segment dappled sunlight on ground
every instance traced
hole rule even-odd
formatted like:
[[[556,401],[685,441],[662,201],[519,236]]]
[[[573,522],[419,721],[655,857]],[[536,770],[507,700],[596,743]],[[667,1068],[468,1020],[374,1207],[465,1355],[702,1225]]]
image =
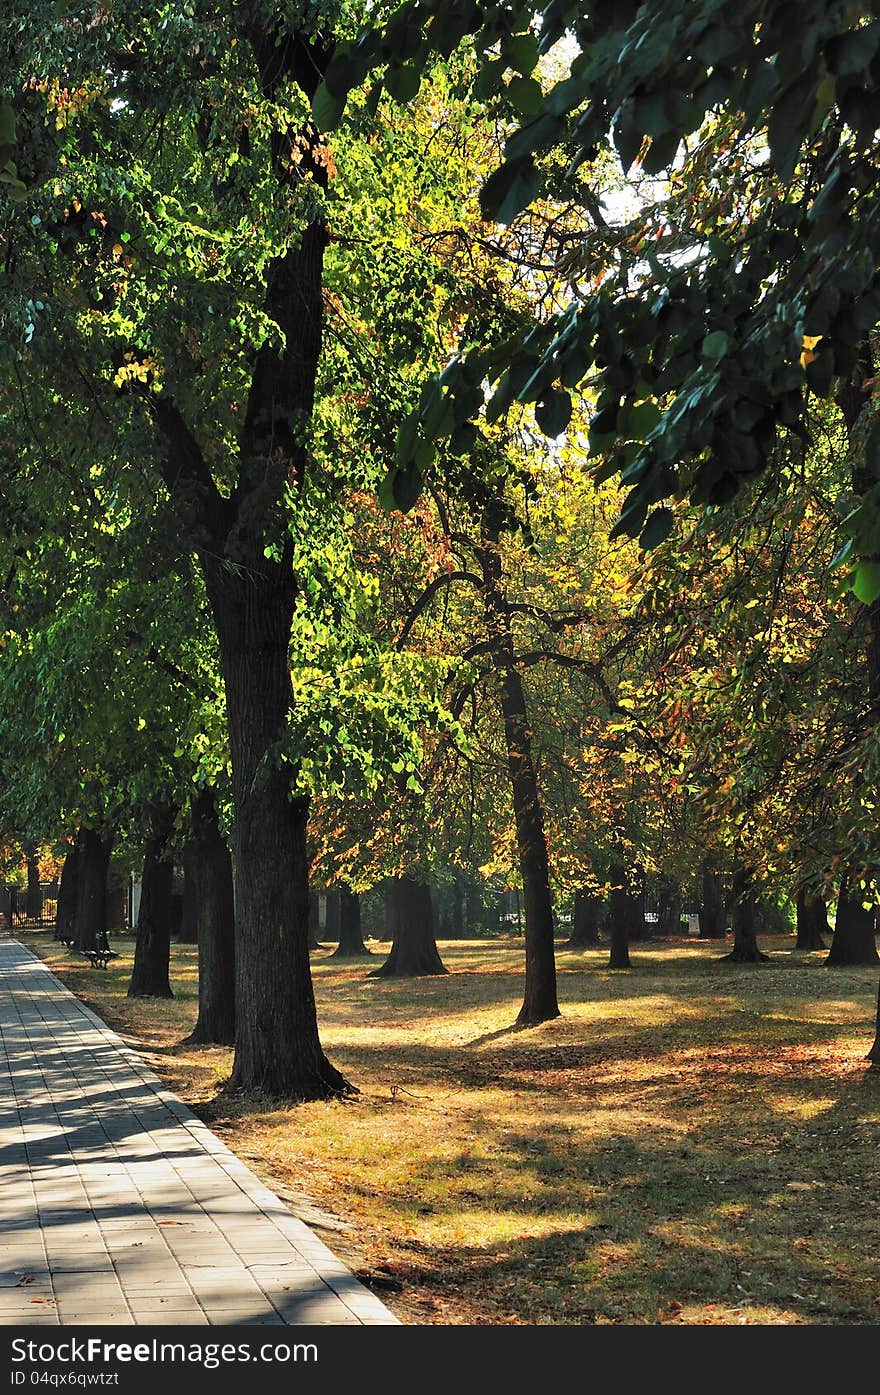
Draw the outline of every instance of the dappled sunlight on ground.
[[[527,1031],[510,1031],[521,993],[522,949],[518,942],[449,942],[440,947],[450,976],[415,980],[370,980],[367,975],[382,959],[338,965],[323,951],[313,958],[324,1047],[361,1092],[353,1101],[268,1109],[218,1091],[230,1072],[230,1052],[177,1046],[195,1019],[195,955],[191,946],[174,947],[173,1003],[125,999],[131,948],[103,975],[40,938],[40,947],[70,985],[146,1048],[148,1058],[230,1143],[275,1183],[307,1193],[350,1225],[348,1239],[370,1269],[387,1266],[404,1290],[382,1296],[407,1320],[421,1322],[612,1322],[761,1323],[876,1322],[880,1316],[880,1212],[874,1176],[880,1129],[880,1073],[866,1073],[863,1058],[871,1039],[877,969],[826,969],[821,954],[794,955],[788,940],[766,941],[770,964],[735,966],[718,962],[725,945],[688,941],[634,945],[632,972],[608,971],[606,950],[559,953],[561,1019]]]

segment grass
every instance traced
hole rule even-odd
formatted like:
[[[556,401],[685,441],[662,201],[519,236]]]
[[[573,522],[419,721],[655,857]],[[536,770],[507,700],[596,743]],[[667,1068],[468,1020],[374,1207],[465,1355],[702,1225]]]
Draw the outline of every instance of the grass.
[[[880,1073],[867,1071],[864,1056],[873,1035],[876,969],[825,969],[822,954],[795,954],[788,939],[765,942],[773,960],[763,967],[719,964],[719,946],[687,940],[634,946],[631,972],[609,972],[606,951],[559,951],[561,1019],[526,1032],[509,1031],[520,1001],[522,948],[515,940],[443,943],[450,977],[402,981],[368,979],[369,963],[338,965],[321,951],[312,957],[323,1039],[328,1055],[361,1090],[354,1100],[274,1109],[218,1093],[230,1070],[229,1051],[177,1046],[196,1018],[195,952],[185,945],[173,948],[173,1003],[126,999],[132,943],[116,939],[123,956],[102,974],[38,934],[27,939],[75,990],[144,1051],[153,1066],[263,1175],[294,1198],[303,1193],[341,1222],[330,1243],[352,1263],[397,1276],[403,1291],[383,1296],[405,1321],[425,1323],[876,1323],[880,1317],[880,1203],[875,1182],[880,1123]]]

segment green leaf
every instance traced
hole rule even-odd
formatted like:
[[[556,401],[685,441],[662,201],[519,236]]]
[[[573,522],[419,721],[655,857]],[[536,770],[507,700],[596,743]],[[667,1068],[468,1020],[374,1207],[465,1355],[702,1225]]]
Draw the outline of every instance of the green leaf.
[[[324,77],[324,83],[331,95],[344,103],[350,91],[362,81],[365,75],[363,65],[348,48],[340,47],[334,55],[327,67]]]
[[[662,419],[662,414],[656,403],[650,400],[642,402],[631,407],[626,411],[622,425],[622,429],[628,436],[641,442]]]
[[[8,103],[0,103],[0,147],[9,147],[14,148],[16,143],[16,125],[14,111]]]
[[[499,92],[503,86],[503,75],[508,65],[503,58],[497,58],[483,65],[473,85],[474,96],[479,100],[484,101]]]
[[[539,42],[535,33],[531,31],[511,36],[502,40],[501,52],[508,65],[522,75],[527,76],[532,73],[537,64],[539,56]]]
[[[389,67],[385,75],[385,88],[396,101],[402,104],[410,102],[418,93],[421,82],[421,70],[413,64],[399,67]]]
[[[537,114],[541,109],[543,98],[543,92],[540,84],[536,79],[529,77],[514,77],[507,85],[506,94],[518,112],[525,116],[532,116]]]
[[[880,562],[860,562],[853,578],[852,589],[857,598],[865,605],[871,605],[880,595]]]
[[[423,486],[423,476],[421,471],[414,465],[406,469],[397,471],[392,482],[393,493],[396,505],[403,513],[409,512],[418,500]]]
[[[701,350],[703,357],[717,363],[725,356],[729,347],[729,336],[723,331],[718,330],[711,333],[705,337],[702,343]]]
[[[647,552],[667,539],[672,530],[674,523],[674,513],[666,506],[653,510],[639,537],[640,546]]]
[[[488,221],[492,220],[507,225],[536,198],[541,186],[541,175],[530,156],[523,159],[505,162],[487,180],[480,192],[480,206],[483,217]]]
[[[551,439],[560,436],[566,429],[572,416],[572,403],[569,394],[563,391],[551,391],[543,396],[535,409],[535,418],[538,425],[545,435]]]
[[[312,113],[316,124],[322,132],[331,131],[337,126],[342,116],[346,102],[345,97],[335,97],[323,80],[318,86],[312,99]]]
[[[417,410],[409,413],[400,425],[397,430],[395,455],[397,464],[402,467],[411,462],[417,437],[419,418]]]

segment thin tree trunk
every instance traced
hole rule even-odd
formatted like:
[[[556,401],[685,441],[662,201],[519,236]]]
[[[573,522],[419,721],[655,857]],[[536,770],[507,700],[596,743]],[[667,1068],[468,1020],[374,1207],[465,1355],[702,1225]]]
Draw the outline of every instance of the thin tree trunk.
[[[632,899],[627,886],[626,870],[622,864],[614,864],[610,870],[610,886],[608,902],[608,928],[610,935],[610,947],[609,968],[626,969],[631,968],[628,943],[628,933],[632,918],[630,903]]]
[[[566,946],[575,949],[591,947],[600,945],[599,924],[603,899],[580,888],[575,893],[574,897],[571,934]]]
[[[74,937],[76,932],[77,876],[79,849],[79,830],[74,840],[68,848],[62,869],[56,906],[56,918],[54,939],[59,941]]]
[[[340,937],[341,909],[341,894],[338,887],[327,888],[325,895],[326,914],[325,929],[325,939],[338,942]]]
[[[173,864],[168,856],[168,846],[174,819],[166,812],[154,819],[152,833],[145,850],[134,960],[127,996],[133,998],[142,997],[173,998],[169,979],[173,876]]]
[[[198,939],[199,982],[199,1006],[197,1022],[188,1040],[198,1044],[232,1044],[235,1039],[235,954],[234,899],[231,856],[219,826],[213,790],[205,786],[193,805],[190,844],[194,853],[191,870],[193,903]]]
[[[868,452],[865,439],[858,440],[860,418],[865,411],[873,410],[874,392],[869,391],[876,378],[876,368],[870,340],[866,339],[860,347],[860,361],[855,371],[841,379],[836,401],[843,415],[849,441],[853,492],[859,500],[872,502],[880,484],[880,463],[876,451]],[[826,964],[877,963],[874,914],[868,926],[860,901],[850,914],[845,875],[840,888],[834,936]],[[875,733],[880,725],[880,597],[876,597],[862,613],[866,619],[867,694]],[[878,986],[877,1034],[868,1059],[880,1062],[880,986]],[[880,565],[880,550],[868,560]],[[857,783],[864,783],[865,776],[860,771],[856,777]]]
[[[825,962],[830,966],[873,964],[880,962],[876,946],[873,908],[867,909],[862,905],[860,892],[850,895],[846,876],[842,881],[838,899],[835,927],[830,951]]]
[[[432,899],[428,885],[412,875],[404,875],[395,881],[394,934],[389,956],[380,967],[372,971],[372,977],[413,977],[447,973],[436,945]]]
[[[196,861],[199,855],[199,850],[191,832],[184,844],[182,854],[183,878],[183,894],[180,926],[177,937],[179,942],[185,944],[198,944],[198,911],[196,885],[199,879]]]
[[[831,932],[827,917],[827,908],[822,898],[801,887],[798,891],[796,901],[796,949],[804,951],[823,950],[827,948],[823,935]]]
[[[464,912],[464,927],[466,935],[470,937],[478,935],[484,928],[484,911],[483,902],[479,888],[469,879],[466,885]]]
[[[320,903],[318,890],[309,889],[308,918],[308,950],[319,950],[325,948],[319,939],[320,925],[319,921]]]
[[[503,504],[499,498],[484,509],[479,550],[487,634],[499,689],[504,726],[508,770],[512,791],[525,916],[525,973],[524,1000],[516,1021],[519,1026],[534,1025],[560,1016],[557,996],[553,910],[549,876],[549,864],[543,811],[532,751],[532,735],[522,682],[518,671],[503,578],[500,543]]]
[[[26,850],[27,884],[25,913],[28,920],[41,920],[43,904],[42,893],[36,851],[32,846]]]
[[[867,1057],[873,1064],[876,1068],[880,1069],[880,985],[878,985],[877,1004],[877,1008],[875,1024],[875,1038]]]
[[[705,862],[702,869],[701,884],[701,903],[699,909],[699,929],[701,938],[720,939],[725,938],[725,917],[720,875],[717,869],[709,862]]]
[[[332,957],[347,958],[355,958],[372,957],[371,952],[364,943],[362,931],[360,897],[347,886],[342,886],[338,893],[340,916],[339,945]]]
[[[650,937],[645,920],[646,899],[644,891],[641,887],[631,892],[627,899],[628,931],[628,939],[631,943],[642,941]]]
[[[661,937],[677,937],[681,932],[681,888],[677,884],[663,880],[659,886],[657,910],[658,914],[657,927],[657,935]]]
[[[722,957],[722,962],[753,963],[768,962],[769,956],[761,952],[758,945],[755,928],[756,910],[748,873],[741,867],[734,871],[732,894],[733,902],[732,916],[734,939],[734,946],[730,953]]]
[[[103,837],[91,828],[82,827],[78,838],[76,924],[75,948],[84,951],[95,948],[96,938],[105,935],[107,930],[106,914],[107,884],[111,846],[111,839]]]

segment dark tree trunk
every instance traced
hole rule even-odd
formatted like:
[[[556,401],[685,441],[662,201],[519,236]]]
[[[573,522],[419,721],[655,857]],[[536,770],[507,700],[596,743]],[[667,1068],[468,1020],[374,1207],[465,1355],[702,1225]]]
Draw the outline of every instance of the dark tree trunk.
[[[184,845],[182,855],[183,877],[183,898],[178,939],[180,943],[191,944],[198,944],[198,910],[196,886],[198,882],[198,868],[196,864],[199,852],[195,839],[191,832]]]
[[[846,877],[842,882],[838,899],[835,927],[830,951],[825,962],[829,966],[875,964],[880,962],[876,946],[873,908],[866,909],[862,904],[858,888],[855,895],[850,895]]]
[[[309,862],[307,850],[308,799],[292,794],[293,769],[276,754],[286,732],[291,689],[287,655],[294,595],[291,567],[266,559],[262,547],[251,552],[247,567],[225,568],[203,563],[220,642],[226,692],[235,810],[234,850],[236,871],[236,1049],[231,1083],[234,1088],[299,1099],[323,1098],[350,1090],[342,1075],[327,1061],[320,1044],[309,960]]]
[[[830,932],[825,902],[822,898],[800,887],[796,900],[796,949],[804,951],[823,950],[827,948],[823,935]]]
[[[600,942],[599,923],[603,901],[601,897],[593,895],[582,889],[575,891],[574,897],[571,934],[566,946],[574,949],[598,946]]]
[[[146,846],[142,878],[134,960],[128,994],[131,998],[144,997],[173,998],[169,977],[173,876],[173,864],[168,857],[168,845],[174,820],[165,814],[154,819],[152,835]]]
[[[873,1064],[875,1068],[880,1068],[880,985],[878,985],[877,1006],[875,1025],[875,1038],[867,1057]]]
[[[640,941],[650,938],[645,919],[646,899],[644,891],[640,889],[631,893],[627,898],[628,932],[628,939],[631,943]]]
[[[78,831],[74,841],[69,847],[63,864],[56,906],[56,918],[54,938],[60,940],[75,937],[76,920],[78,863],[80,835]]]
[[[232,1044],[235,1039],[235,956],[234,899],[231,856],[219,826],[213,792],[207,786],[200,793],[193,806],[190,845],[193,851],[191,874],[193,904],[196,917],[199,970],[199,1017],[188,1041],[199,1044]]]
[[[681,889],[678,885],[671,882],[663,881],[659,886],[657,909],[658,916],[657,925],[657,935],[661,937],[678,937],[681,932],[681,908],[682,904]]]
[[[362,934],[360,897],[348,887],[342,887],[338,893],[340,913],[340,922],[339,945],[333,957],[348,958],[356,958],[371,957],[371,952],[365,945]]]
[[[484,912],[483,903],[479,888],[470,881],[466,883],[465,898],[465,930],[468,937],[478,935],[484,927]]]
[[[325,927],[325,938],[332,941],[338,941],[340,937],[341,909],[341,891],[337,888],[329,888],[325,895],[326,916]]]
[[[870,340],[865,340],[861,346],[860,361],[855,371],[842,380],[836,400],[843,414],[849,440],[853,491],[860,500],[872,501],[880,483],[880,464],[876,451],[866,450],[865,441],[857,441],[859,420],[863,412],[873,409],[873,392],[868,391],[877,376]],[[835,932],[826,964],[873,963],[877,961],[876,939],[871,931],[875,928],[875,917],[871,915],[871,930],[866,924],[863,910],[859,902],[854,915],[849,916],[849,901],[845,900],[846,880],[844,876],[839,895]],[[875,732],[880,724],[880,596],[866,608],[866,650],[869,704]],[[869,1057],[876,1064],[880,1063],[880,986],[878,988],[877,1032]],[[868,560],[880,565],[880,551]],[[861,783],[865,778],[861,774],[855,778]],[[844,919],[841,925],[841,908],[844,912]]]
[[[494,500],[484,511],[479,552],[487,635],[499,689],[504,726],[508,770],[512,791],[525,916],[525,979],[523,1004],[516,1020],[519,1026],[534,1025],[560,1016],[557,995],[553,913],[543,809],[532,752],[532,735],[522,682],[518,671],[503,576],[500,545],[503,508],[502,500]]]
[[[107,930],[106,914],[107,884],[112,839],[102,837],[93,829],[83,827],[80,831],[78,842],[77,872],[76,931],[75,948],[82,951],[95,948],[96,937],[105,935]]]
[[[467,938],[469,934],[467,919],[467,890],[465,879],[460,871],[456,870],[450,891],[451,911],[450,917],[443,930],[444,938],[455,939]]]
[[[319,939],[320,919],[319,915],[320,909],[319,892],[310,888],[309,892],[308,915],[308,950],[317,950],[325,948]]]
[[[737,868],[734,873],[732,893],[733,904],[732,915],[734,946],[730,953],[722,957],[722,962],[753,963],[768,962],[769,956],[761,952],[758,945],[755,928],[756,914],[755,902],[747,872],[742,868]]]
[[[38,864],[35,849],[29,847],[26,851],[27,879],[26,901],[25,912],[28,920],[39,920],[42,915],[43,903]]]
[[[372,972],[373,977],[403,977],[422,976],[446,973],[436,945],[432,899],[428,885],[409,874],[397,879],[395,883],[393,940],[389,956],[381,966]]]
[[[159,394],[150,409],[166,444],[163,473],[200,561],[218,639],[225,692],[232,769],[236,887],[236,1047],[231,1084],[234,1088],[283,1098],[312,1099],[348,1092],[351,1088],[327,1060],[320,1046],[308,950],[307,798],[293,793],[297,754],[290,751],[289,716],[292,698],[288,656],[295,592],[292,542],[283,538],[285,491],[302,489],[309,466],[308,435],[322,340],[323,260],[328,228],[318,211],[267,268],[262,308],[282,333],[266,337],[254,355],[246,403],[241,411],[235,485],[229,494],[219,489],[201,445],[170,393]],[[319,85],[329,50],[323,38],[305,29],[283,30],[253,6],[240,8],[241,43],[251,48],[262,95],[274,103],[278,121],[269,134],[267,175],[277,187],[277,208],[290,211],[290,186],[308,177],[320,189],[327,189],[328,171],[317,129],[309,120],[298,126],[285,90],[294,83],[308,102]]]
[[[610,868],[610,888],[608,902],[608,930],[610,934],[610,948],[609,967],[618,969],[631,968],[628,941],[629,929],[632,921],[631,896],[627,886],[626,871],[622,864],[616,864]]]
[[[701,880],[701,902],[699,910],[699,929],[701,938],[721,939],[725,937],[725,917],[720,875],[716,868],[709,862],[703,864]]]

